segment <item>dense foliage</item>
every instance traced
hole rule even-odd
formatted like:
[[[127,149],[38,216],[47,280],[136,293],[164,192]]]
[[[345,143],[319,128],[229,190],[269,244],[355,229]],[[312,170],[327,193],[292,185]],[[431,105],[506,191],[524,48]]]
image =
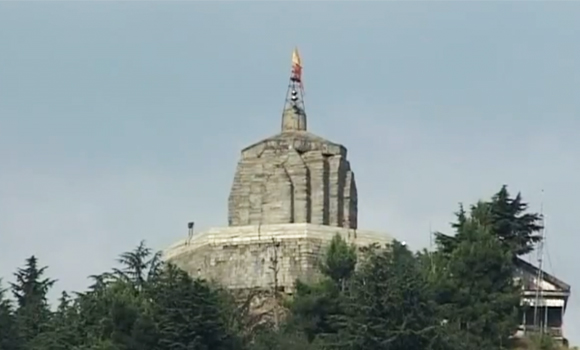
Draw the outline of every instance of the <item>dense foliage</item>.
[[[436,250],[414,253],[398,241],[387,247],[370,246],[358,251],[338,236],[333,239],[320,265],[321,280],[309,284],[297,281],[294,296],[279,301],[286,310],[282,322],[276,318],[276,327],[266,322],[257,326],[249,309],[249,299],[244,303],[228,292],[203,280],[193,278],[174,266],[161,262],[160,257],[142,243],[132,251],[121,254],[118,268],[90,277],[93,282],[87,291],[71,294],[63,293],[57,305],[51,309],[46,296],[56,281],[46,277],[48,268],[40,266],[34,255],[26,260],[23,268],[16,270],[14,283],[0,290],[0,350],[292,350],[334,349],[339,350],[432,350],[501,349],[516,348],[512,337],[518,325],[520,289],[514,280],[514,259],[532,250],[539,240],[540,216],[529,212],[520,195],[511,198],[505,186],[490,201],[473,204],[468,214],[461,206],[452,235],[438,233]],[[543,338],[538,341],[530,341],[526,348],[553,349],[557,346]]]

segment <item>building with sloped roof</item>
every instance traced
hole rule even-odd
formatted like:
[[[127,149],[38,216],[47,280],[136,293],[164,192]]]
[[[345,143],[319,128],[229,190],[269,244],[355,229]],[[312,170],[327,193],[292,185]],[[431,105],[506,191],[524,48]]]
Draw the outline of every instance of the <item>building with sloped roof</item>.
[[[525,307],[521,316],[522,322],[517,334],[521,336],[532,332],[536,333],[541,332],[545,334],[549,334],[554,338],[563,342],[567,343],[563,333],[564,320],[564,316],[571,293],[571,287],[566,283],[526,261],[519,258],[516,263],[518,273],[517,278],[521,284],[523,289],[523,293],[522,302]]]

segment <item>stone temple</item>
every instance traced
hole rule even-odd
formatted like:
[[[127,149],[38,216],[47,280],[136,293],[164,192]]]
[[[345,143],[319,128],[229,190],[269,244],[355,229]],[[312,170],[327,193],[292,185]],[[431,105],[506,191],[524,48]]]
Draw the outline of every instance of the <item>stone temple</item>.
[[[291,76],[284,109],[281,118],[281,131],[277,134],[242,149],[228,200],[228,226],[209,229],[176,243],[164,251],[164,259],[170,261],[195,277],[201,277],[238,291],[263,291],[257,310],[275,309],[275,303],[269,305],[262,301],[280,292],[292,294],[296,279],[308,282],[318,278],[318,264],[326,246],[336,234],[355,245],[364,246],[374,243],[382,245],[390,243],[393,239],[385,233],[358,230],[358,197],[355,177],[347,157],[347,148],[309,132],[302,94],[300,59],[295,51]],[[518,274],[515,278],[523,282],[522,303],[529,306],[522,316],[522,322],[518,334],[534,331],[539,327],[565,342],[562,330],[564,316],[571,291],[570,286],[523,260],[518,260]]]
[[[233,289],[249,289],[278,290],[291,293],[296,280],[310,281],[317,278],[318,263],[326,245],[337,234],[356,245],[385,244],[392,240],[387,234],[358,230],[358,198],[355,177],[347,157],[347,150],[344,146],[308,132],[301,80],[302,69],[299,56],[295,50],[293,61],[293,67],[284,108],[281,118],[281,128],[278,134],[255,143],[242,150],[234,177],[228,202],[228,227],[218,227],[193,235],[189,239],[176,243],[164,252],[164,257],[193,275],[212,280]]]

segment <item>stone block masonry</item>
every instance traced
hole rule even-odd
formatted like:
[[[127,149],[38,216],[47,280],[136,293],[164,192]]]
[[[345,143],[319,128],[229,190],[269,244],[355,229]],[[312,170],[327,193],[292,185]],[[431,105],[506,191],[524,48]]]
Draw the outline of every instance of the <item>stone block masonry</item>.
[[[279,291],[286,293],[292,293],[297,278],[307,283],[319,278],[318,265],[326,247],[337,233],[347,241],[358,246],[365,246],[375,243],[382,245],[390,243],[392,239],[389,235],[368,231],[363,231],[346,228],[301,223],[299,224],[286,224],[260,225],[214,228],[193,237],[191,241],[184,240],[173,245],[164,252],[164,259],[173,263],[193,276],[211,280],[229,288],[238,290],[255,289],[269,290],[273,288],[276,272]]]
[[[355,178],[348,161],[346,148],[305,131],[290,130],[257,143],[243,150],[242,155],[237,167],[229,198],[228,223],[233,226],[302,223],[309,223],[354,229],[357,229],[357,194]]]

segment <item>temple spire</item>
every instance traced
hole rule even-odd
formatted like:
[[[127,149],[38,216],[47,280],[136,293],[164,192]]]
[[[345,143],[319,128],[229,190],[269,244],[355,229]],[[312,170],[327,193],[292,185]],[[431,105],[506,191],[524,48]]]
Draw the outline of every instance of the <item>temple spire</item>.
[[[292,54],[292,67],[282,119],[282,132],[299,131],[307,131],[307,121],[303,99],[304,93],[302,78],[302,62],[297,48],[295,48]]]

